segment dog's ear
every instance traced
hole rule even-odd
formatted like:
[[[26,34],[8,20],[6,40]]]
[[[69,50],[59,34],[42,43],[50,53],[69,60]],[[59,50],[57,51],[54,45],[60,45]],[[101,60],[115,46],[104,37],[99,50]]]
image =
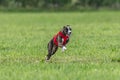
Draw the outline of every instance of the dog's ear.
[[[61,30],[64,34],[65,32],[65,30],[66,26],[63,26],[62,30]]]
[[[65,26],[69,26],[71,25],[67,25]]]
[[[63,26],[63,29],[67,28],[65,27],[67,26]]]

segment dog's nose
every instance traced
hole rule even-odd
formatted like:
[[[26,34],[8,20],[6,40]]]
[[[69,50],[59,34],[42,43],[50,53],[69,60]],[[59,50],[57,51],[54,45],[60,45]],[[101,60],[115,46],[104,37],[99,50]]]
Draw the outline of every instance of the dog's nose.
[[[70,29],[68,32],[69,36],[71,33]]]

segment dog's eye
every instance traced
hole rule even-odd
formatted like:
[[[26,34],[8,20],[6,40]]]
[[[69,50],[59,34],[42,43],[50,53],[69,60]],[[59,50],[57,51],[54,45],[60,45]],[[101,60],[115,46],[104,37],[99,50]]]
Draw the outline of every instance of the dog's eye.
[[[66,33],[68,31],[67,27],[66,29]]]

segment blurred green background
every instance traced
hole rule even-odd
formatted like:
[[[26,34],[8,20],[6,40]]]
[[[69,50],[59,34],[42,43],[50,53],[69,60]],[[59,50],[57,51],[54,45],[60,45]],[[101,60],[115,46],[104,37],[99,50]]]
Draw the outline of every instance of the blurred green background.
[[[0,11],[45,11],[43,10],[48,11],[67,11],[65,10],[69,11],[73,11],[76,10],[74,11],[78,10],[76,11],[83,10],[97,10],[106,9],[119,10],[120,8],[120,0],[0,0]]]

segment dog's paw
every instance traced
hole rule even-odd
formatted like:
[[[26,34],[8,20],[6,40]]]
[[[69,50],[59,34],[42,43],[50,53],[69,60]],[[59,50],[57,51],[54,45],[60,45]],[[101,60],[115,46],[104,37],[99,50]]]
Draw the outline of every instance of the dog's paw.
[[[62,52],[64,52],[67,48],[64,46],[62,48]]]

